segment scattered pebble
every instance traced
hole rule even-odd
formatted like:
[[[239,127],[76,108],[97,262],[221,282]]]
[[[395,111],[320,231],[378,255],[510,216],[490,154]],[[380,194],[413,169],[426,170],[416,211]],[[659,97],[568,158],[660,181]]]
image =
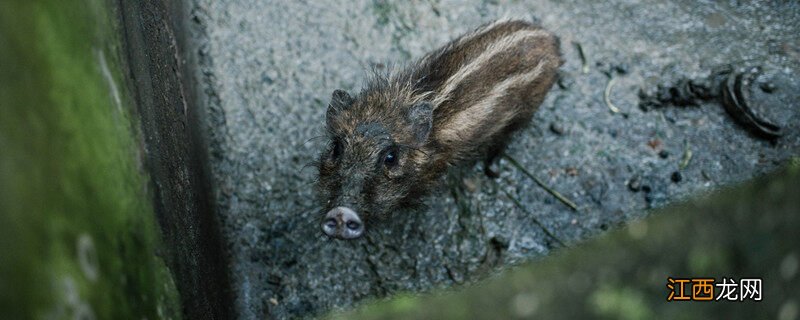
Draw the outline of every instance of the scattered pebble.
[[[773,82],[769,81],[765,81],[767,82],[762,82],[760,85],[761,90],[767,93],[772,93],[777,89],[776,85]]]
[[[613,70],[619,74],[622,75],[624,75],[628,73],[630,68],[628,64],[623,62],[618,64],[613,65]]]
[[[510,244],[510,240],[504,236],[502,236],[496,235],[498,236],[493,236],[490,240],[490,242],[495,249],[506,250],[509,248]]]
[[[594,63],[598,70],[610,77],[614,74],[624,75],[628,73],[630,69],[630,67],[627,63],[623,62],[618,63],[614,62],[608,63],[601,61]]]
[[[561,73],[563,74],[559,74],[559,78],[557,82],[557,84],[560,88],[564,90],[568,90],[574,85],[574,81],[572,77],[568,75]]]
[[[578,174],[578,169],[573,167],[570,167],[565,169],[566,174],[570,176],[577,176]]]
[[[264,83],[268,84],[272,84],[274,82],[273,78],[266,74],[267,73],[262,73],[261,81]]]
[[[628,180],[627,184],[629,189],[634,192],[637,192],[642,188],[641,183],[641,177],[638,175],[634,176]]]
[[[666,150],[661,150],[658,154],[660,158],[665,159],[667,159],[669,157],[670,153]]]
[[[682,181],[682,174],[678,171],[674,171],[671,176],[671,180],[676,183]]]
[[[651,208],[660,207],[664,205],[668,202],[668,198],[665,193],[661,192],[648,192],[645,196],[645,200],[648,204],[648,208]]]
[[[645,200],[649,208],[659,207],[667,203],[669,198],[666,191],[668,186],[666,181],[664,179],[657,176],[647,176],[642,178],[642,185],[641,189],[645,194]]]
[[[554,133],[558,135],[562,135],[566,132],[562,123],[557,121],[555,121],[550,123],[549,129]]]

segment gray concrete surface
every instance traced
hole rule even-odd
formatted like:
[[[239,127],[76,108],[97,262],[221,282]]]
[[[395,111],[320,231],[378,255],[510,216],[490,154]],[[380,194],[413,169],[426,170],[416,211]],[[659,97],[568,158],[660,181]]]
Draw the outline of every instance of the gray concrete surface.
[[[784,169],[710,195],[652,211],[648,218],[633,222],[625,227],[585,241],[580,246],[539,261],[523,264],[468,288],[428,294],[402,295],[343,312],[332,313],[324,319],[337,320],[452,319],[490,320],[501,319],[685,319],[797,319],[799,310],[797,298],[800,287],[800,261],[798,231],[800,224],[800,157]],[[762,282],[756,302],[752,295],[742,296],[742,289],[730,295],[740,301],[727,301],[721,286],[714,287],[711,301],[670,301],[669,278],[678,279],[708,277],[716,285],[756,277]],[[694,287],[686,285],[683,292],[687,297],[692,297]],[[682,293],[677,283],[673,292],[677,296]]]
[[[135,124],[141,126],[143,162],[149,172],[155,215],[160,227],[160,238],[163,243],[158,252],[165,260],[173,275],[181,298],[183,317],[188,318],[229,318],[235,312],[230,304],[232,297],[231,283],[225,260],[218,258],[223,255],[222,239],[213,199],[209,199],[210,190],[206,165],[206,146],[200,139],[205,128],[199,114],[203,110],[189,99],[191,72],[187,69],[195,66],[179,64],[179,43],[184,44],[184,32],[181,28],[185,19],[181,2],[158,1],[136,2],[121,2],[113,10],[118,10],[124,46],[125,66],[136,105]]]
[[[800,60],[800,5],[791,2],[746,4],[686,1],[579,1],[566,4],[559,1],[347,1],[229,1],[191,0],[187,6],[195,48],[186,51],[198,63],[199,101],[205,105],[214,192],[230,256],[236,311],[244,318],[309,316],[400,291],[421,291],[473,281],[503,267],[548,254],[560,246],[542,230],[537,221],[570,245],[646,214],[645,210],[766,173],[800,151],[800,109],[798,103]],[[312,190],[317,170],[303,167],[315,159],[327,141],[322,139],[325,107],[333,89],[358,90],[369,68],[404,63],[481,24],[503,16],[537,20],[560,36],[565,57],[563,88],[554,88],[536,116],[532,127],[518,135],[507,152],[542,180],[577,203],[580,211],[572,212],[504,159],[500,178],[493,181],[480,174],[477,166],[452,175],[442,191],[427,200],[430,209],[396,215],[379,225],[372,225],[368,238],[347,243],[325,239],[318,230],[319,209]],[[734,123],[721,106],[711,103],[695,107],[668,107],[646,112],[638,109],[638,92],[684,77],[701,77],[717,65],[744,61],[766,65],[777,91],[757,96],[767,115],[785,126],[786,135],[773,143],[757,139]],[[610,113],[602,97],[609,77],[603,72],[621,65],[628,73],[617,75],[609,99],[628,116]],[[574,42],[583,45],[589,69],[585,74]],[[651,192],[632,192],[627,183],[636,179]],[[685,168],[679,168],[687,149],[693,155]],[[680,171],[683,179],[676,184],[669,179],[674,171]],[[509,195],[519,200],[525,209],[517,208]]]

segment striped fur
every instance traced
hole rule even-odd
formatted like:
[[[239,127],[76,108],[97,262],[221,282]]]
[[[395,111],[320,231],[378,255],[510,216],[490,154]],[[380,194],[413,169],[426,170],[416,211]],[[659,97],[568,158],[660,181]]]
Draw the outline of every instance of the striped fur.
[[[545,31],[540,29],[538,30],[527,30],[514,32],[507,35],[490,44],[485,52],[471,60],[467,61],[446,80],[441,90],[437,92],[433,102],[436,107],[443,102],[452,98],[453,90],[463,83],[465,79],[482,70],[491,63],[493,58],[498,54],[506,52],[519,45],[521,41],[531,38],[545,38],[550,35]]]
[[[421,60],[421,70],[413,74],[420,78],[426,78],[425,72],[436,74],[435,81],[417,88],[431,92],[428,96],[435,108],[434,119],[434,134],[425,153],[436,155],[431,164],[431,170],[440,171],[447,166],[481,158],[491,158],[502,151],[512,133],[527,124],[556,79],[556,71],[562,63],[558,39],[548,31],[526,22],[520,21],[501,20],[486,25],[473,32],[458,38],[443,48],[432,53]]]
[[[357,97],[340,98],[341,92],[336,93],[328,111],[328,131],[334,145],[342,150],[340,156],[330,156],[334,151],[327,150],[319,160],[320,178],[318,190],[324,202],[324,211],[339,206],[351,207],[365,220],[404,207],[414,206],[433,187],[449,166],[483,159],[489,163],[502,152],[512,134],[529,123],[534,113],[555,81],[557,70],[562,63],[558,40],[554,35],[538,26],[523,21],[501,20],[483,26],[452,41],[399,71],[388,75],[375,75]],[[409,116],[421,114],[419,110],[428,110],[430,132],[422,135]],[[399,163],[390,169],[381,165],[381,157],[385,156],[388,147],[399,151]]]
[[[516,118],[516,114],[504,108],[501,104],[503,99],[509,95],[510,88],[523,88],[529,85],[541,75],[546,61],[540,61],[534,69],[527,72],[514,75],[503,81],[494,85],[490,91],[482,98],[471,105],[466,106],[461,112],[455,114],[437,133],[437,139],[444,141],[452,141],[466,139],[479,139],[475,135],[476,125],[480,123],[480,119],[488,119],[493,118],[493,114],[497,113],[501,117],[495,117],[502,121],[493,123],[487,127],[488,131],[479,131],[480,135],[491,136],[502,130],[506,124]]]

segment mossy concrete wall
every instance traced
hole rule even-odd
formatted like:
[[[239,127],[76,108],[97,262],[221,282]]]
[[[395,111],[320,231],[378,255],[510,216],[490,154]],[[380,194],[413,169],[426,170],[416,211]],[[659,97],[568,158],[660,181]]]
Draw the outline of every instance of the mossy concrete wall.
[[[104,1],[3,1],[0,6],[0,122],[0,262],[0,319],[44,318],[174,318],[180,316],[176,288],[164,262],[157,254],[159,239],[140,154],[142,150],[132,106],[132,98],[126,87],[121,65],[122,49],[114,14]]]
[[[652,216],[570,250],[563,251],[543,261],[530,263],[478,284],[451,292],[415,296],[403,295],[349,312],[329,315],[334,319],[613,319],[796,319],[800,309],[800,273],[798,267],[800,256],[798,233],[800,226],[800,159],[795,159],[787,168],[743,185],[660,210]],[[668,301],[667,278],[714,278],[719,284],[724,276],[739,282],[742,278],[762,278],[761,301]],[[721,293],[719,287],[714,287],[714,298]]]
[[[205,218],[202,171],[195,168],[202,159],[191,155],[199,143],[194,138],[183,95],[174,29],[170,14],[174,9],[164,1],[48,0],[36,1],[14,0],[0,2],[0,319],[61,318],[90,319],[137,319],[225,317],[225,273],[215,266],[214,259],[223,259],[211,222]]]
[[[183,25],[189,21],[183,16],[182,1],[119,1],[119,16],[123,29],[131,87],[136,97],[137,112],[140,118],[144,144],[147,148],[144,157],[153,180],[153,200],[163,239],[167,264],[173,272],[182,300],[184,314],[189,318],[229,318],[231,314],[230,293],[227,266],[227,256],[224,252],[211,199],[209,182],[206,176],[206,148],[201,130],[202,116],[192,98],[194,83],[185,76],[193,65],[185,57],[184,49],[189,39]]]

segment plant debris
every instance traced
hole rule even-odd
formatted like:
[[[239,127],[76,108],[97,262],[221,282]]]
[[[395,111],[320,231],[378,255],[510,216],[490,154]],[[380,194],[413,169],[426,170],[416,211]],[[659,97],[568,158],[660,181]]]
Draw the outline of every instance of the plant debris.
[[[681,161],[678,168],[682,170],[687,167],[689,163],[692,158],[693,154],[688,142],[686,142],[684,148],[684,153]]]
[[[570,208],[574,211],[578,211],[578,208],[576,204],[548,186],[542,181],[536,177],[519,164],[515,159],[506,154],[504,155],[509,161],[509,162],[520,170],[526,175],[535,181],[537,184]]]
[[[533,222],[541,228],[547,235],[553,239],[563,247],[568,247],[561,239],[556,236],[547,228],[532,214],[525,208],[523,206],[519,201],[519,200],[512,196],[511,194],[504,190],[502,190],[505,195],[521,210],[525,211],[529,217],[533,220]]]
[[[648,141],[647,144],[651,149],[656,150],[660,149],[662,144],[661,140],[656,138]]]
[[[620,109],[615,106],[610,100],[610,96],[611,90],[614,84],[616,79],[613,77],[611,77],[608,82],[606,87],[604,91],[604,99],[605,103],[609,109],[612,113],[620,113]]]
[[[751,86],[755,79],[761,72],[761,67],[755,67],[742,72],[730,72],[726,77],[722,91],[722,103],[728,113],[732,115],[735,120],[755,133],[760,136],[767,139],[774,139],[780,137],[782,133],[781,127],[757,115],[752,107],[753,102],[751,98]]]
[[[587,57],[581,44],[577,42],[573,42],[573,44],[578,52],[582,64],[581,73],[584,74],[588,74],[590,69]]]
[[[673,84],[660,84],[654,93],[640,91],[640,108],[644,111],[662,107],[669,104],[677,106],[695,106],[704,101],[717,100],[739,125],[751,131],[758,137],[771,140],[775,139],[783,135],[782,128],[773,122],[766,119],[756,112],[756,103],[752,97],[752,88],[755,81],[763,72],[761,66],[739,68],[735,68],[729,64],[714,70],[707,78],[693,79],[682,78]],[[768,93],[777,89],[770,81],[758,85],[763,91]]]

